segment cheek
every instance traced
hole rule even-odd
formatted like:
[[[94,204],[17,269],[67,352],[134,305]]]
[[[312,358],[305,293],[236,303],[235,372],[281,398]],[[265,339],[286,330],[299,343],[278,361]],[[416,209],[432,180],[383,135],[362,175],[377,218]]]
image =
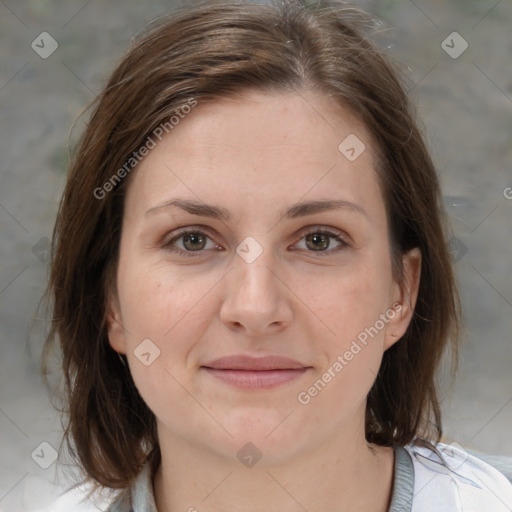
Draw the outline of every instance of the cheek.
[[[367,265],[361,267],[330,281],[329,292],[322,297],[319,295],[312,298],[313,303],[319,304],[318,316],[332,331],[329,336],[315,336],[320,350],[323,354],[322,361],[311,382],[311,387],[303,390],[313,403],[316,411],[329,411],[340,420],[363,403],[376,378],[382,360],[384,335],[387,324],[381,320],[381,315],[385,315],[388,310],[388,280],[375,268],[372,272]],[[338,404],[338,408],[333,410],[333,404]]]
[[[351,339],[355,338],[361,331],[375,324],[379,319],[380,315],[385,313],[389,306],[389,298],[391,278],[390,269],[378,262],[370,263],[362,257],[359,262],[353,265],[336,275],[329,276],[323,287],[323,293],[319,290],[310,295],[311,304],[316,304],[316,310],[320,319],[325,319],[325,323],[334,331],[333,336],[342,347]]]
[[[134,259],[124,266],[120,266],[118,286],[129,355],[133,361],[134,381],[141,377],[141,385],[161,387],[161,382],[169,380],[171,374],[181,381],[185,379],[190,365],[191,355],[198,340],[202,339],[214,315],[208,293],[218,281],[220,277],[205,273],[194,275],[179,269],[170,269],[168,264],[149,264],[145,267]],[[151,365],[151,373],[136,359],[142,341],[148,339],[157,347],[152,349],[158,356]]]
[[[155,265],[148,264],[144,266],[144,262],[133,260],[120,267],[118,278],[118,285],[125,325],[129,331],[146,336],[151,334],[161,340],[182,319],[186,317],[198,304],[208,288],[209,280],[194,279],[186,278],[179,274],[179,270],[170,270],[168,265],[159,264]]]
[[[120,268],[118,285],[128,348],[128,359],[133,380],[141,396],[148,406],[157,416],[164,411],[180,408],[187,403],[191,408],[190,399],[181,384],[188,386],[188,357],[196,341],[201,338],[209,320],[204,308],[207,301],[201,301],[213,284],[207,279],[187,277],[183,278],[162,265],[144,267],[133,260]]]
[[[339,274],[338,278],[331,279],[324,295],[319,294],[312,298],[312,304],[319,304],[318,315],[333,332],[324,337],[317,336],[323,356],[321,364],[317,373],[314,387],[311,391],[318,396],[317,407],[329,409],[333,402],[344,405],[339,411],[340,415],[363,401],[372,386],[378,372],[382,358],[384,336],[388,323],[382,320],[382,315],[389,322],[390,317],[385,315],[389,310],[390,269],[385,258],[367,258],[362,257],[357,264],[352,265],[346,272]]]

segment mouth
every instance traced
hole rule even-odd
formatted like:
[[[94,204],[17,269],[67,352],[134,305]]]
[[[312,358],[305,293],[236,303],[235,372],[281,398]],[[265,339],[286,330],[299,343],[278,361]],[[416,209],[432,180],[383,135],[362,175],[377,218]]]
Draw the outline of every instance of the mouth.
[[[276,356],[271,356],[259,358],[250,357],[250,356],[241,355],[221,358],[203,365],[201,369],[205,370],[208,374],[228,384],[245,389],[266,389],[275,387],[291,381],[299,377],[312,367],[292,359]]]

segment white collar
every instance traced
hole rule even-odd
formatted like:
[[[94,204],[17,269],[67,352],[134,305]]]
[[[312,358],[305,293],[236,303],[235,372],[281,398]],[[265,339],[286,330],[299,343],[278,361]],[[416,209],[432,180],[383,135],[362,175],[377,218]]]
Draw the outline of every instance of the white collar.
[[[405,448],[411,456],[414,468],[414,494],[412,512],[430,512],[434,510],[438,512],[510,512],[512,508],[512,483],[501,473],[496,469],[482,460],[463,449],[459,444],[454,442],[450,444],[439,443],[435,446],[441,453],[444,460],[440,459],[433,451],[423,447],[409,445]]]

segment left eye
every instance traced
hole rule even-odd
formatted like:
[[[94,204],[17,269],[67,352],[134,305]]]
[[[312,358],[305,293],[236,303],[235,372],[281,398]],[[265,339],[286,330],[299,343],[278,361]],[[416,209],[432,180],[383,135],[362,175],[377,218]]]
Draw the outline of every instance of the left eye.
[[[316,252],[323,256],[326,252],[328,254],[332,251],[327,251],[331,244],[331,239],[334,239],[339,245],[331,250],[334,251],[340,250],[348,245],[341,235],[339,234],[328,231],[315,230],[305,234],[301,240],[305,240],[306,248],[313,248],[312,252]]]
[[[164,244],[165,248],[171,251],[188,256],[200,256],[203,250],[208,250],[207,246],[207,239],[214,246],[209,249],[220,249],[218,245],[215,245],[208,235],[204,232],[199,230],[187,230],[181,232]],[[305,248],[298,248],[317,253],[321,256],[327,255],[334,251],[340,250],[349,245],[346,241],[340,234],[325,230],[315,229],[304,234],[299,241],[305,240]],[[328,251],[331,244],[331,238],[338,242],[338,246]],[[173,245],[181,239],[183,248],[176,247]]]

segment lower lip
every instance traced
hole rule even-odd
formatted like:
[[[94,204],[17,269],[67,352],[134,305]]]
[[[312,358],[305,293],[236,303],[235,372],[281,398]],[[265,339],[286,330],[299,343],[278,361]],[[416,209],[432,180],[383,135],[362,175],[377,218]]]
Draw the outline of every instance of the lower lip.
[[[263,389],[275,387],[293,380],[297,378],[306,372],[307,368],[274,370],[257,371],[241,370],[224,370],[202,367],[211,375],[229,384],[246,389]]]

